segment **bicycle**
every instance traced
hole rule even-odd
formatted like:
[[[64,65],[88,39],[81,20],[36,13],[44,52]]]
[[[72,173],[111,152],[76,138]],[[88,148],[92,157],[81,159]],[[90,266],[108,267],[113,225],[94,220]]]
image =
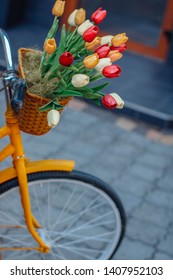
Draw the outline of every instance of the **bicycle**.
[[[0,253],[3,259],[101,259],[110,259],[117,249],[123,237],[125,228],[125,213],[121,202],[116,193],[112,190],[108,184],[93,176],[79,171],[74,170],[75,162],[71,160],[65,160],[59,159],[51,160],[29,161],[25,156],[16,110],[17,111],[21,108],[26,88],[25,80],[19,78],[14,68],[8,36],[4,30],[0,29],[0,35],[4,47],[7,69],[2,72],[1,76],[6,97],[7,108],[5,113],[6,125],[0,129],[0,139],[9,135],[10,144],[0,151],[0,162],[11,156],[12,158],[12,166],[4,170],[0,171]]]

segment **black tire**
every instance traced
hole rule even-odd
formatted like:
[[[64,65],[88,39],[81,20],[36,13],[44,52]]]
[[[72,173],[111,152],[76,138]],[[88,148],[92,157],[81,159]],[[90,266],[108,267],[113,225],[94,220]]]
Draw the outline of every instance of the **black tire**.
[[[29,188],[31,199],[31,207],[33,213],[44,228],[45,232],[39,232],[41,236],[45,235],[53,251],[49,254],[42,254],[36,251],[19,251],[19,253],[8,251],[3,252],[3,258],[8,259],[54,259],[56,254],[56,259],[110,259],[115,253],[123,237],[125,229],[125,213],[121,202],[116,193],[111,189],[109,185],[94,176],[78,171],[66,172],[49,171],[33,173],[28,175]],[[16,223],[23,226],[20,230],[20,239],[15,240],[15,246],[27,246],[31,244],[37,246],[36,242],[31,238],[26,229],[23,216],[23,212],[20,203],[20,198],[17,178],[4,183],[0,187],[0,224],[7,220],[8,215],[7,212],[11,211],[9,225]],[[14,239],[14,236],[18,236],[19,230],[15,228],[11,230],[7,229],[1,231],[0,236],[1,246],[12,246],[10,236]],[[55,219],[54,225],[47,226],[43,224],[52,222],[53,218]],[[57,195],[61,190],[61,196]],[[20,207],[16,212],[16,207]],[[56,232],[53,231],[56,226]],[[38,196],[40,200],[38,203]],[[46,215],[51,217],[44,217]],[[55,239],[55,232],[57,236]],[[84,239],[84,233],[86,236]]]

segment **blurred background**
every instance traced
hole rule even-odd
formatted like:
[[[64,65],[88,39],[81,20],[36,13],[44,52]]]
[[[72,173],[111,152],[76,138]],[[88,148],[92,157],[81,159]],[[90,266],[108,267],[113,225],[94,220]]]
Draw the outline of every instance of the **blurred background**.
[[[91,2],[87,0],[75,0],[71,1],[67,0],[65,14],[61,19],[61,23],[66,22],[69,15],[75,8],[84,7],[87,11],[88,19],[94,10],[101,6],[109,12],[107,17],[100,26],[101,34],[115,34],[125,32],[129,38],[128,47],[128,52],[125,53],[123,58],[118,64],[122,67],[123,71],[121,77],[112,81],[109,90],[115,92],[120,92],[126,103],[126,107],[123,113],[157,124],[163,127],[173,127],[173,72],[172,67],[173,57],[172,53],[173,41],[172,37],[173,21],[173,0],[148,0],[144,1],[132,0],[111,1],[101,0]],[[17,63],[17,49],[20,47],[35,47],[42,48],[43,42],[48,30],[51,25],[53,17],[50,13],[55,0],[43,0],[27,1],[18,0],[14,1],[10,0],[5,1],[1,0],[0,21],[0,26],[8,31],[13,49],[13,57]],[[2,51],[0,55],[2,58]]]
[[[172,218],[173,206],[173,130],[173,38],[172,34],[173,28],[173,0],[147,0],[143,1],[133,0],[123,0],[119,1],[103,0],[92,1],[88,0],[66,0],[66,11],[61,20],[61,24],[66,21],[70,13],[76,8],[83,7],[87,9],[87,19],[97,8],[102,7],[108,11],[108,16],[100,26],[100,34],[114,34],[126,32],[129,38],[128,47],[121,60],[117,62],[122,68],[121,76],[117,79],[113,79],[108,87],[107,92],[118,92],[125,101],[125,108],[120,111],[116,110],[112,112],[95,107],[88,103],[74,99],[62,115],[59,127],[41,139],[41,146],[39,137],[34,137],[24,134],[24,139],[28,144],[26,151],[32,159],[55,157],[55,153],[59,157],[72,159],[76,160],[77,168],[87,172],[93,173],[109,183],[117,192],[124,204],[128,219],[126,235],[118,252],[113,258],[118,259],[173,259],[172,243],[173,239],[173,222]],[[14,60],[17,66],[17,49],[21,47],[38,48],[42,49],[44,39],[52,23],[53,18],[51,10],[55,0],[5,0],[0,0],[1,7],[0,12],[0,26],[6,30],[10,38]],[[2,47],[0,44],[0,63],[4,64]],[[6,163],[2,163],[2,167],[6,167]],[[4,113],[1,106],[0,114]],[[3,103],[1,94],[0,103]]]

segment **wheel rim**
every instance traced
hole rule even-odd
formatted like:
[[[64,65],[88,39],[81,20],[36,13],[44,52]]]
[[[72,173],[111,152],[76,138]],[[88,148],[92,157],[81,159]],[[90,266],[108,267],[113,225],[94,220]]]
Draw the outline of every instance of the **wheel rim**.
[[[34,215],[42,225],[44,229],[38,229],[39,233],[44,240],[46,244],[50,245],[51,249],[50,254],[42,254],[36,251],[23,251],[17,252],[5,251],[2,258],[13,259],[17,258],[24,259],[109,259],[117,246],[120,238],[122,227],[120,213],[112,199],[103,191],[87,183],[81,181],[61,178],[63,179],[50,179],[34,181],[29,183],[29,188],[31,200],[31,207]],[[18,192],[18,188],[14,188],[1,196],[0,211],[0,224],[10,218],[9,225],[17,224],[23,227],[20,229],[10,229],[2,230],[0,237],[1,247],[12,246],[37,247],[36,243],[29,235],[25,225],[22,213],[22,208],[16,209],[16,206],[20,206],[20,200]],[[9,210],[9,206],[13,207],[10,217],[5,210]]]

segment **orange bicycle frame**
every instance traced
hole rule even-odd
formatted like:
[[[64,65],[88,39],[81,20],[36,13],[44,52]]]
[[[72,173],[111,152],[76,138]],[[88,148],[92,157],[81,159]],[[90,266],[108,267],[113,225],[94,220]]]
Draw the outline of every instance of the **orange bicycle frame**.
[[[7,146],[0,151],[0,162],[6,158],[12,155],[13,162],[13,166],[2,171],[0,171],[0,185],[14,178],[18,179],[21,201],[24,213],[24,217],[26,222],[26,225],[30,233],[39,245],[39,248],[0,248],[0,250],[37,250],[41,252],[48,253],[50,249],[43,241],[36,230],[36,228],[41,228],[41,226],[34,216],[32,215],[28,185],[27,174],[42,171],[67,171],[69,172],[73,170],[75,162],[71,160],[42,160],[34,162],[31,162],[27,159],[25,157],[19,125],[18,120],[16,114],[12,108],[10,104],[10,99],[11,91],[9,87],[5,85],[6,96],[7,102],[7,110],[5,114],[6,122],[6,126],[0,128],[0,139],[6,136],[9,136],[11,142]],[[12,61],[9,53],[6,53],[7,71],[13,69]],[[5,32],[3,34],[3,38],[7,36]],[[8,45],[8,39],[7,42],[3,43]],[[0,34],[2,37],[2,29]]]

